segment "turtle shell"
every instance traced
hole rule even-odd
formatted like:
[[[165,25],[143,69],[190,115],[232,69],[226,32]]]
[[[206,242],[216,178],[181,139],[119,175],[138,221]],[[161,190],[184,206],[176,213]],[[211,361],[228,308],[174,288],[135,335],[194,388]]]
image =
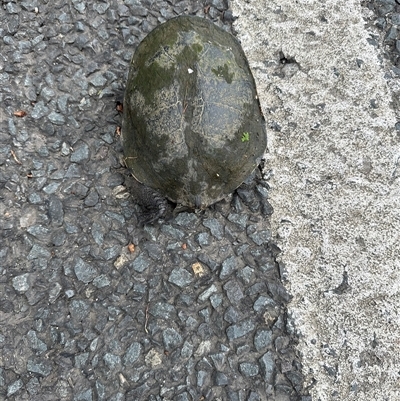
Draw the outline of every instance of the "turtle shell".
[[[258,103],[255,82],[240,44],[232,35],[202,17],[180,16],[158,26],[143,39],[132,57],[124,101],[124,112],[122,128],[122,139],[126,165],[131,168],[134,176],[138,181],[157,190],[172,201],[190,207],[203,208],[220,200],[237,188],[251,173],[257,165],[266,148],[266,133],[262,114]]]

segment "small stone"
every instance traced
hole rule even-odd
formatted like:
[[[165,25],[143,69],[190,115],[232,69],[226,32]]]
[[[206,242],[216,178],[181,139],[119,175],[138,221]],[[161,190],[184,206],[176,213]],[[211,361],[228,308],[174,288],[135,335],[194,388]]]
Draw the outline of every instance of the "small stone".
[[[234,280],[230,280],[230,281],[226,283],[223,287],[226,292],[228,298],[232,304],[236,304],[240,302],[240,301],[244,296],[244,295],[240,286],[238,282]]]
[[[195,357],[198,358],[209,353],[211,350],[212,345],[211,341],[207,340],[205,340],[200,343],[197,349],[194,354]]]
[[[254,338],[254,343],[256,350],[260,352],[260,351],[264,350],[270,346],[272,342],[272,331],[266,330],[260,330],[259,332],[258,330]]]
[[[221,271],[219,276],[221,280],[227,277],[235,271],[237,267],[236,258],[235,256],[231,256],[223,261]]]
[[[51,288],[49,292],[49,301],[51,304],[55,302],[61,292],[62,288],[62,287],[57,281]]]
[[[224,316],[224,320],[231,324],[236,323],[239,319],[240,316],[237,310],[231,306],[227,308],[225,313]]]
[[[7,397],[9,397],[18,392],[23,386],[24,385],[22,380],[20,379],[18,379],[18,380],[9,385],[7,389]],[[9,2],[8,4],[10,4]]]
[[[260,312],[264,311],[267,307],[275,307],[276,305],[276,303],[270,297],[260,296],[254,303],[253,308],[256,312]]]
[[[198,299],[200,302],[204,302],[213,294],[217,292],[217,287],[213,283],[209,288],[204,291],[199,295]]]
[[[199,387],[203,387],[205,385],[208,378],[208,372],[201,370],[200,369],[197,373],[197,386]]]
[[[62,246],[65,242],[67,236],[63,229],[59,229],[61,230],[56,230],[52,233],[51,237],[51,241],[54,246]]]
[[[249,237],[258,245],[266,244],[270,241],[271,237],[271,233],[270,230],[264,230],[262,231],[255,231],[253,234],[249,234]]]
[[[264,378],[265,382],[269,384],[273,384],[273,376],[275,365],[274,359],[272,353],[269,351],[263,355],[259,360]]]
[[[251,391],[251,392],[247,400],[248,401],[259,401],[261,400],[259,395],[255,392]]]
[[[229,382],[228,378],[224,373],[220,372],[216,372],[215,374],[214,381],[215,385],[218,386],[225,386],[229,384]]]
[[[246,214],[236,214],[232,213],[227,216],[228,220],[236,224],[239,228],[244,229],[246,228],[248,217]]]
[[[110,279],[104,274],[102,274],[94,279],[93,281],[93,285],[98,288],[103,288],[109,286],[111,283]]]
[[[32,204],[40,204],[42,203],[42,199],[40,195],[38,193],[34,192],[35,193],[31,193],[28,197],[29,202]]]
[[[51,252],[50,252],[45,248],[37,244],[34,244],[31,249],[27,257],[28,260],[32,260],[40,258],[50,259],[51,257]]]
[[[56,193],[59,187],[60,187],[60,183],[54,182],[53,182],[43,188],[43,190],[46,194],[50,195]]]
[[[222,304],[223,298],[221,294],[213,294],[210,298],[211,305],[212,305],[215,310],[217,308]]]
[[[193,348],[194,348],[192,344],[187,341],[185,341],[182,347],[181,353],[181,357],[184,358],[189,358],[192,356],[193,352]]]
[[[90,353],[86,352],[75,356],[75,367],[79,369],[82,369],[85,365],[88,359]]]
[[[83,260],[82,258],[78,257],[76,257],[74,263],[75,261],[74,270],[75,274],[79,280],[87,284],[92,281],[94,280],[94,279],[98,274],[97,269],[93,267],[88,263]]]
[[[110,370],[114,370],[118,368],[121,364],[121,358],[117,355],[112,354],[110,353],[106,353],[103,358],[104,361],[107,366]]]
[[[70,313],[72,318],[78,321],[82,321],[86,318],[89,313],[90,309],[90,305],[86,301],[80,300],[72,300],[69,307]]]
[[[70,157],[70,161],[74,163],[79,163],[86,162],[89,158],[89,148],[87,144],[83,142],[77,146],[73,151]]]
[[[142,347],[140,343],[136,342],[133,342],[128,348],[124,356],[123,360],[123,364],[126,366],[132,366],[138,359],[142,351]]]
[[[30,379],[26,385],[26,388],[30,395],[34,395],[38,394],[40,388],[40,384],[38,378],[34,377],[31,379]],[[0,384],[1,386],[1,382]]]
[[[51,112],[48,116],[48,118],[53,124],[58,125],[64,125],[65,123],[65,119],[63,115],[59,113],[53,112]]]
[[[209,219],[204,220],[203,225],[208,228],[210,229],[212,235],[218,239],[219,240],[221,240],[222,239],[224,234],[223,227],[219,221],[217,219],[213,218],[209,218]]]
[[[168,320],[172,318],[176,315],[176,310],[174,306],[165,302],[160,301],[155,304],[149,308],[149,313],[155,317],[164,319]]]
[[[179,240],[183,240],[184,239],[186,235],[184,232],[169,225],[162,225],[161,230],[163,233],[171,237]]]
[[[48,103],[55,95],[55,91],[52,89],[48,87],[43,87],[43,88],[40,93],[40,96]]]
[[[48,349],[46,344],[38,338],[36,332],[33,330],[29,330],[26,336],[30,347],[34,350],[40,352],[38,353],[42,353],[44,352]]]
[[[144,254],[140,254],[133,262],[131,262],[129,266],[131,267],[137,272],[141,273],[148,268],[151,264],[151,260]]]
[[[259,372],[259,367],[257,364],[249,363],[244,362],[244,363],[239,364],[239,370],[243,375],[247,377],[251,377],[256,376]]]
[[[174,220],[177,225],[188,228],[193,228],[198,220],[198,219],[194,213],[189,213],[183,212],[178,214]]]
[[[244,268],[238,271],[237,276],[239,278],[246,284],[249,284],[251,280],[252,276],[254,272],[254,269],[250,268],[249,266],[245,266]]]
[[[206,232],[202,232],[195,235],[195,237],[194,237],[197,242],[201,247],[208,246],[211,244],[211,239],[210,235]]]
[[[96,87],[102,87],[107,84],[107,79],[100,73],[96,74],[94,74],[89,81],[89,83]]]
[[[20,275],[13,278],[12,280],[12,284],[15,290],[21,292],[25,292],[30,288],[29,283],[29,279],[30,275],[29,273],[25,273],[25,274]]]
[[[226,331],[229,340],[232,341],[242,337],[254,330],[255,326],[256,327],[255,323],[252,319],[248,319],[233,325],[229,326]]]
[[[48,212],[50,219],[54,225],[58,226],[62,225],[64,217],[64,212],[62,202],[54,195],[52,196],[51,196],[49,201]]]
[[[51,362],[48,360],[36,358],[30,358],[27,363],[27,370],[32,373],[35,373],[39,375],[44,377],[49,375],[51,372]]]
[[[67,143],[63,142],[61,148],[61,154],[64,156],[68,156],[70,154],[71,150],[71,148]]]
[[[41,99],[40,101],[36,103],[31,113],[31,117],[36,120],[41,118],[49,114],[49,108],[45,106],[44,102]]]
[[[190,284],[193,280],[193,275],[185,269],[181,268],[177,268],[173,269],[168,279],[168,281],[182,288]]]
[[[175,329],[171,328],[168,328],[163,331],[162,336],[165,349],[169,351],[175,348],[182,343],[182,337]]]
[[[182,393],[176,396],[176,401],[189,401],[193,398],[191,396],[189,399],[189,396],[187,392],[183,392],[185,393]]]
[[[84,202],[85,206],[91,207],[96,206],[99,200],[99,196],[97,192],[94,188],[91,188],[89,191],[88,195],[86,197]]]
[[[152,366],[150,367],[154,368],[162,363],[162,354],[161,354],[154,349],[151,349],[147,354],[145,358],[145,360],[146,364]]]

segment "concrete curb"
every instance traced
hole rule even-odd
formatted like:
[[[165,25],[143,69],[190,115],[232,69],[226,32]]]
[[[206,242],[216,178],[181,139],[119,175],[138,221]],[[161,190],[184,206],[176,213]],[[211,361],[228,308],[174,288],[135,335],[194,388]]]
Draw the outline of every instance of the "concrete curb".
[[[399,380],[400,342],[398,334],[400,319],[400,245],[398,238],[400,230],[399,139],[394,131],[395,115],[390,103],[391,95],[383,77],[384,71],[378,60],[377,49],[368,42],[360,4],[355,0],[312,0],[292,2],[281,0],[232,1],[233,13],[239,17],[235,26],[254,73],[269,132],[269,147],[268,162],[273,173],[271,199],[275,211],[272,222],[277,241],[282,250],[280,261],[285,266],[288,289],[294,297],[288,310],[300,335],[299,351],[302,355],[306,379],[315,400],[400,400]]]

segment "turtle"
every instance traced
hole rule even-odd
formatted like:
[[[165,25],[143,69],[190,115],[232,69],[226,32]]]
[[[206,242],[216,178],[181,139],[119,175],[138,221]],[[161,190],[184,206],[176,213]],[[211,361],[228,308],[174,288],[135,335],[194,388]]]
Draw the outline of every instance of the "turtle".
[[[132,184],[137,192],[144,194],[144,199],[157,198],[157,205],[148,209],[158,209],[157,218],[164,212],[165,206],[155,194],[159,194],[174,203],[192,209],[204,209],[229,195],[249,176],[258,165],[267,148],[267,138],[264,119],[259,103],[255,82],[246,57],[240,43],[234,36],[205,18],[194,16],[178,16],[159,25],[146,36],[136,49],[131,59],[123,104],[123,115],[121,136],[125,163],[138,183]]]

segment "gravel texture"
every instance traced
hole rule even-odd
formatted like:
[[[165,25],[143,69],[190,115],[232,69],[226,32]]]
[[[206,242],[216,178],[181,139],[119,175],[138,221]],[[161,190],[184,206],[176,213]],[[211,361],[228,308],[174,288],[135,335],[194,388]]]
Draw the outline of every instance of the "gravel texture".
[[[311,400],[303,386],[300,361],[294,350],[296,342],[293,326],[286,318],[286,306],[291,298],[280,281],[285,269],[274,261],[278,250],[271,241],[268,216],[273,211],[268,202],[268,184],[263,180],[253,180],[257,185],[244,186],[232,197],[199,214],[181,213],[167,220],[139,228],[140,209],[124,189],[125,176],[118,133],[121,117],[115,106],[122,99],[130,58],[139,41],[159,23],[180,14],[205,15],[229,31],[232,18],[226,1],[178,1],[126,0],[84,1],[36,0],[15,2],[2,0],[0,8],[0,400],[181,400]],[[366,1],[366,24],[374,29],[370,39],[385,50],[385,62],[389,65],[388,79],[396,94],[400,49],[400,5],[393,0]]]
[[[268,184],[264,179],[254,177],[230,198],[200,213],[181,213],[143,228],[138,224],[141,211],[124,186],[126,172],[121,163],[122,155],[118,131],[122,118],[115,106],[122,98],[132,52],[143,37],[159,23],[180,14],[205,15],[224,29],[231,30],[232,16],[225,1],[213,0],[209,2],[130,0],[88,1],[33,0],[17,2],[2,1],[0,15],[0,222],[1,226],[0,275],[0,399],[15,400],[264,400],[310,400],[303,386],[300,361],[294,350],[296,339],[286,317],[286,306],[290,298],[280,280],[282,270],[274,260],[279,250],[270,242]]]

